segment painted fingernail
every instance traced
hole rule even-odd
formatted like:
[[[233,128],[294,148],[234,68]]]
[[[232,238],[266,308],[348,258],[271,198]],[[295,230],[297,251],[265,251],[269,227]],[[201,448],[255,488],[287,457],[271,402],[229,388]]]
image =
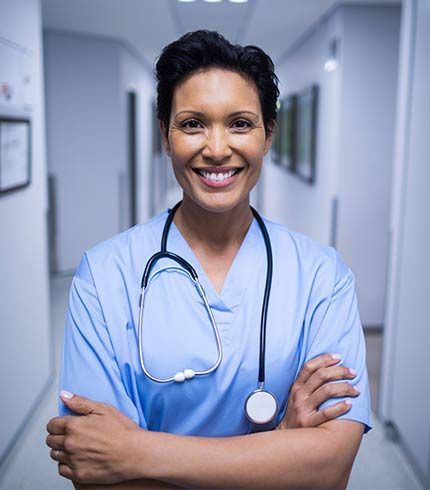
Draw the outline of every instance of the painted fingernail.
[[[357,375],[357,374],[356,370],[355,370],[351,368],[349,370],[351,374],[355,375],[353,376]]]
[[[60,393],[60,395],[61,397],[66,399],[70,399],[74,396],[73,393],[72,393],[68,391],[62,390]]]
[[[341,359],[341,355],[339,354],[331,354],[331,356],[332,358],[337,360]]]

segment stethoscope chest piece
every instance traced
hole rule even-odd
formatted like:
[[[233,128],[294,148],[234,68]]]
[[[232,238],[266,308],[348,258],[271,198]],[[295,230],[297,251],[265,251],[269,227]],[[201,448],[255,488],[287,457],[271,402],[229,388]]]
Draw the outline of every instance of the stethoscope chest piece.
[[[259,424],[265,424],[271,422],[275,417],[277,410],[277,401],[275,396],[270,392],[263,389],[258,389],[249,395],[245,403],[245,412],[247,417],[252,423]]]

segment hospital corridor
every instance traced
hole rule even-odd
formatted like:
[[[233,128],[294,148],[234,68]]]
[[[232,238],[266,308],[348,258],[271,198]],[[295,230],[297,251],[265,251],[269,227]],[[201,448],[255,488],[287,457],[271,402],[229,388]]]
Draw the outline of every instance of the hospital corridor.
[[[360,490],[430,489],[430,321],[428,311],[430,176],[430,0],[0,0],[0,489],[61,490],[79,482],[91,488],[344,488]]]

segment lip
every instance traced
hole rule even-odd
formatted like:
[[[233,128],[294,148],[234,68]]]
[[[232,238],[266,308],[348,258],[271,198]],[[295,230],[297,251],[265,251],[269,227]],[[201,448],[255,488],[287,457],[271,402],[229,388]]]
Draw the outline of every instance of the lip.
[[[231,166],[227,166],[223,167],[196,167],[191,169],[197,172],[202,171],[204,171],[212,173],[224,173],[228,172],[232,170],[239,170],[243,169],[243,167]]]
[[[214,188],[223,188],[228,186],[234,183],[238,179],[240,174],[244,167],[204,167],[200,168],[192,168],[202,183],[209,187]],[[213,181],[204,177],[204,176],[200,174],[200,171],[204,171],[212,173],[225,173],[231,170],[240,170],[234,174],[230,177],[221,181]]]

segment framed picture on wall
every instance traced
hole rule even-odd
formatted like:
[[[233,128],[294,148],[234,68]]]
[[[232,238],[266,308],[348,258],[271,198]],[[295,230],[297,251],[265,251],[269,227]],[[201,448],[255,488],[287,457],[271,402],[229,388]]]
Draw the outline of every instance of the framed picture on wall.
[[[316,153],[318,94],[318,85],[314,85],[297,94],[297,131],[296,135],[297,147],[297,155],[295,171],[298,177],[310,184],[314,184],[316,173]]]
[[[6,117],[0,117],[0,194],[16,190],[30,185],[31,161],[30,138],[31,137],[30,130],[31,128],[29,119],[10,118]]]
[[[281,165],[291,172],[295,172],[296,162],[296,117],[297,95],[290,95],[282,99],[281,104],[281,108],[280,115],[281,119],[280,160]]]

